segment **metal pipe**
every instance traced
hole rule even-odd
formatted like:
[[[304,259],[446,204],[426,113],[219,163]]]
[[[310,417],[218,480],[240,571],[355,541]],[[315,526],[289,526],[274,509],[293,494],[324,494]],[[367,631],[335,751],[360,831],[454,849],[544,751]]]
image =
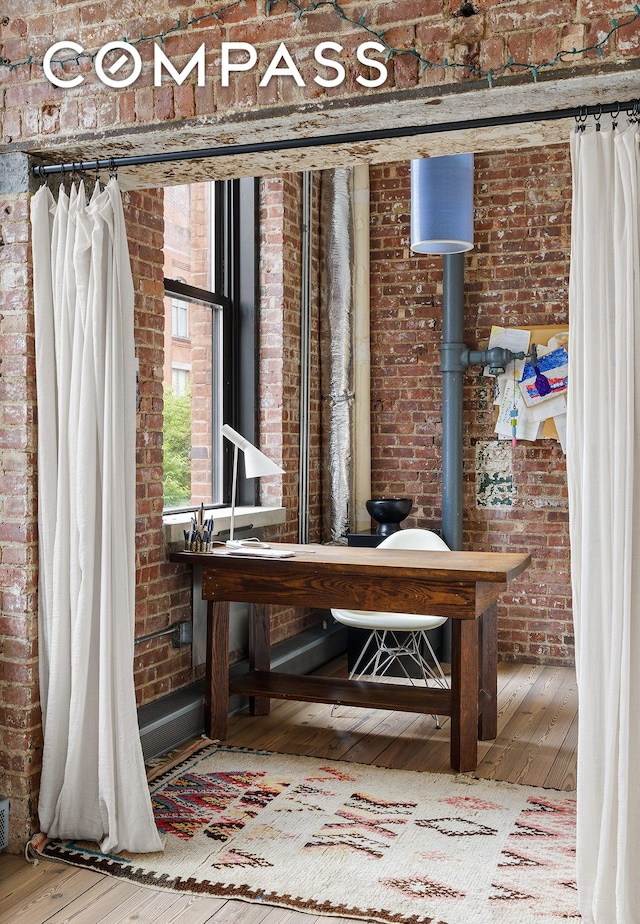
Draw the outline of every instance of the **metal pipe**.
[[[334,543],[343,542],[350,528],[350,504],[352,467],[353,347],[353,245],[352,168],[339,168],[323,172],[320,217],[323,242],[323,268],[320,328],[321,350],[321,384],[323,451],[323,530],[325,539]]]
[[[462,352],[465,348],[464,339],[464,254],[443,254],[443,340],[441,346],[441,363],[443,400],[442,421],[442,532],[444,540],[451,550],[462,550],[463,537],[463,378],[466,367],[462,361]],[[440,659],[448,663],[451,658],[451,626],[447,622],[442,629],[440,644]]]
[[[173,647],[182,647],[191,643],[192,637],[192,622],[184,621],[176,623],[158,631],[139,637],[134,640],[134,644],[136,645],[158,638],[169,635],[173,636]]]
[[[443,339],[441,347],[441,371],[443,376],[442,463],[442,530],[444,539],[452,550],[461,550],[463,537],[462,528],[462,507],[463,471],[462,447],[463,423],[463,377],[467,366],[461,361],[464,348],[464,254],[445,254],[443,258]]]
[[[298,541],[304,544],[309,542],[309,492],[310,470],[310,402],[311,372],[311,321],[312,289],[312,216],[313,194],[313,175],[311,171],[305,171],[302,176],[301,300],[300,349],[300,408],[298,518]]]
[[[353,382],[354,394],[353,417],[353,456],[351,529],[356,532],[368,529],[372,519],[366,508],[366,502],[371,496],[371,404],[370,387],[371,365],[370,308],[370,227],[371,223],[369,167],[366,163],[353,166],[353,251],[354,293],[353,316]]]
[[[583,119],[587,116],[628,111],[633,112],[638,101],[633,100],[625,102],[619,102],[489,117],[444,123],[438,123],[369,130],[358,132],[284,139],[191,150],[169,151],[146,155],[134,155],[60,164],[46,165],[37,164],[32,167],[33,176],[42,178],[48,175],[81,171],[116,170],[120,167],[137,166],[200,159],[327,146],[345,143],[365,142],[427,134],[476,129],[504,125],[526,124],[532,122],[576,118]]]

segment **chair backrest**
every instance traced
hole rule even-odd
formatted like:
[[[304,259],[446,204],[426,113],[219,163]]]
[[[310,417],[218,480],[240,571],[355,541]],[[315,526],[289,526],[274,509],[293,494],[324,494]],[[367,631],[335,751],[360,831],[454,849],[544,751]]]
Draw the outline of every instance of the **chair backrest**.
[[[442,538],[432,531],[423,529],[401,529],[392,533],[388,536],[379,544],[378,548],[393,548],[419,550],[442,551],[451,551]]]

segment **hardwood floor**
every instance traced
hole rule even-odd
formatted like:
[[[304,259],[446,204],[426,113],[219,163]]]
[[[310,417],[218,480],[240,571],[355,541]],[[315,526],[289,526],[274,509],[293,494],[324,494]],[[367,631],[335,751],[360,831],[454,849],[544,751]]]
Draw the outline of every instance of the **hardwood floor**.
[[[322,919],[284,909],[219,899],[157,892],[74,867],[43,861],[34,867],[19,856],[0,854],[0,924],[208,924],[317,924]],[[404,769],[452,773],[449,764],[448,719],[438,732],[432,717],[346,707],[332,707],[320,704],[273,701],[270,716],[252,717],[244,713],[231,718],[227,743]],[[493,741],[480,743],[480,762],[474,776],[565,790],[576,788],[577,694],[574,670],[568,668],[508,663],[499,667],[499,736]],[[340,659],[321,672],[345,673],[344,659]],[[343,919],[332,919],[338,924],[349,924]]]

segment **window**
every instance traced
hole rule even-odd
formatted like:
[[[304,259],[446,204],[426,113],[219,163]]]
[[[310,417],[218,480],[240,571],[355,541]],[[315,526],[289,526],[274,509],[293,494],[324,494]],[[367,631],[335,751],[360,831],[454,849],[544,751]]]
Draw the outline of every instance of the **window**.
[[[249,179],[175,187],[165,191],[165,263],[164,468],[164,510],[189,510],[204,505],[227,505],[230,501],[231,453],[219,430],[227,421],[251,440],[255,440],[257,370],[256,315],[257,272],[257,180]],[[238,500],[243,503],[255,504],[255,483],[241,479]]]
[[[172,301],[172,336],[175,338],[187,339],[189,336],[188,313],[188,303],[174,298]]]
[[[176,397],[184,397],[190,389],[190,376],[191,366],[188,364],[173,363],[172,368],[172,384],[173,392]]]

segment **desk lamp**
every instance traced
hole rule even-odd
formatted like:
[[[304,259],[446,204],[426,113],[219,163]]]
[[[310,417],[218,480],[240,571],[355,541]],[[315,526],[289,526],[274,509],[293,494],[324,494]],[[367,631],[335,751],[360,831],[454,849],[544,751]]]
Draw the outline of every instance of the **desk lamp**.
[[[239,542],[234,540],[234,527],[237,481],[237,471],[239,450],[243,450],[245,463],[245,474],[247,478],[253,478],[275,474],[283,474],[284,470],[265,455],[239,433],[226,423],[222,427],[221,432],[234,446],[233,472],[232,479],[231,508],[230,537],[227,545],[233,547],[239,546]]]

